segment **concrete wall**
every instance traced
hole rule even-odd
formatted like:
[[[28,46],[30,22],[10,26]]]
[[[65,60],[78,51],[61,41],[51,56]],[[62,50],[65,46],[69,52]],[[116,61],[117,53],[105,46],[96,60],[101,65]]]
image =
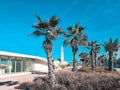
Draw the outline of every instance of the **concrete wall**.
[[[48,66],[46,65],[44,65],[36,63],[34,65],[34,69],[35,71],[48,72]]]
[[[0,69],[0,75],[5,73],[5,69]]]

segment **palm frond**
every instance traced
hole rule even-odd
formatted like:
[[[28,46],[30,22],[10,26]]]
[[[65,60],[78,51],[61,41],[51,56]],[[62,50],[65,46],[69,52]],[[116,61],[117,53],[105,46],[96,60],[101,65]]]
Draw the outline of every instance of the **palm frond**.
[[[115,49],[115,51],[118,51],[119,47],[118,38],[116,38],[113,43],[114,43],[113,46]]]
[[[35,14],[35,15],[40,22],[42,22],[42,20],[39,15]]]
[[[73,35],[71,34],[67,34],[66,32],[65,37],[71,37]]]
[[[84,46],[84,47],[88,46],[88,42],[87,41],[88,37],[84,34],[82,34],[80,38],[78,40],[78,44]]]
[[[80,25],[79,30],[79,32],[82,32],[85,28],[86,27],[81,27]]]
[[[75,25],[75,29],[79,29],[80,25],[80,23],[76,23]]]
[[[35,31],[27,35],[29,36],[33,35],[37,36],[41,36],[46,34],[42,32],[41,32],[38,30]]]
[[[56,27],[57,26],[59,22],[59,18],[56,16],[54,16],[50,18],[49,21],[49,25],[52,27]]]
[[[44,29],[49,28],[49,26],[48,22],[41,22],[43,23],[39,23],[38,25],[40,29]]]
[[[92,42],[88,42],[88,44],[87,48],[91,50],[92,51],[97,54],[98,52],[99,54],[101,47],[100,49],[100,44],[97,44],[97,41],[90,41]]]
[[[40,29],[39,25],[32,25],[32,27],[37,28],[35,29]]]
[[[47,37],[50,39],[54,39],[52,40],[57,39],[58,39],[59,35],[61,34],[65,34],[64,30],[63,32],[62,29],[58,29],[53,31],[52,30],[48,30],[47,33]]]
[[[118,39],[115,39],[113,42],[112,39],[110,37],[109,42],[104,42],[104,45],[103,45],[106,52],[108,51],[109,52],[114,52],[118,51],[119,46]]]
[[[73,32],[73,28],[74,27],[70,26],[67,28],[70,33],[72,33]]]
[[[66,34],[62,29],[58,29],[54,32],[57,32],[57,34],[61,34],[66,35]]]
[[[78,39],[78,44],[84,46],[82,47],[87,47],[88,46],[88,42],[81,39],[79,41]]]
[[[72,40],[66,40],[63,42],[64,46],[70,45],[71,41]]]
[[[89,54],[88,54],[85,52],[81,52],[79,55],[80,58],[86,60],[90,59],[89,58]]]

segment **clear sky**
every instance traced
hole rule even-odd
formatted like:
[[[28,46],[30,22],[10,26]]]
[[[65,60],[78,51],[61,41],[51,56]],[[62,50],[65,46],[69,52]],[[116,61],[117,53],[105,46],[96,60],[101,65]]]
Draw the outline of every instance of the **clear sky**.
[[[120,41],[120,0],[0,0],[0,50],[3,51],[7,51],[11,52],[27,54],[44,57],[46,58],[46,55],[42,47],[43,38],[31,37],[26,36],[31,32],[35,30],[35,29],[31,27],[33,24],[37,23],[37,18],[36,20],[35,14],[39,14],[43,20],[47,20],[49,18],[54,15],[56,15],[60,17],[60,23],[58,27],[60,27],[64,30],[66,31],[66,29],[69,25],[73,25],[79,21],[81,25],[86,27],[85,32],[88,36],[89,37],[89,41],[96,40],[97,40],[101,45],[103,41],[109,41],[107,40],[111,37],[114,39],[118,37]],[[61,36],[57,41],[53,41],[54,45],[53,50],[53,58],[60,58],[60,48],[64,39],[65,38]],[[64,48],[65,56],[65,60],[70,61],[72,61],[72,51],[69,46]],[[80,47],[79,50],[78,54],[81,52],[86,51],[90,51]],[[101,50],[101,54],[105,51]]]

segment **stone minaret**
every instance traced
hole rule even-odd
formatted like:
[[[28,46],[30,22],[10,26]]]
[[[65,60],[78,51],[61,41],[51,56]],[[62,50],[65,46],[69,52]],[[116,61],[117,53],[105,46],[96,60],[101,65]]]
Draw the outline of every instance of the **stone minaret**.
[[[65,63],[64,62],[64,50],[62,45],[61,47],[61,64]]]

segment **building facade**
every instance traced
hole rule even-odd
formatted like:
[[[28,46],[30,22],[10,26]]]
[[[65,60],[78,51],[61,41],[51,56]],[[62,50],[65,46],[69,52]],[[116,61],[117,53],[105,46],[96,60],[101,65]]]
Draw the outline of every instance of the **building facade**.
[[[20,72],[24,72],[35,71],[45,71],[43,70],[47,71],[48,69],[47,64],[47,60],[45,58],[34,56],[22,54],[8,52],[2,51],[0,51],[0,74],[8,74]]]

